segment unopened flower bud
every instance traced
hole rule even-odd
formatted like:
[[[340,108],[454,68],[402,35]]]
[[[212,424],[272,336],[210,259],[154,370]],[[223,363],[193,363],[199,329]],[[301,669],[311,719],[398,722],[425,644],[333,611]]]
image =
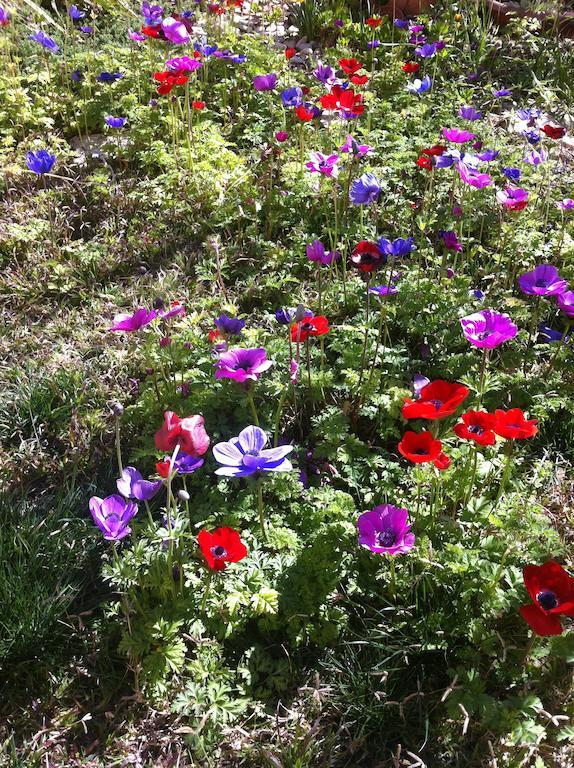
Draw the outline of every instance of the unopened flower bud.
[[[115,402],[111,405],[111,409],[113,414],[116,418],[120,418],[123,414],[124,413],[124,409],[123,405],[119,402]]]
[[[185,502],[189,501],[190,497],[189,493],[183,489],[178,491],[177,495],[180,500]]]

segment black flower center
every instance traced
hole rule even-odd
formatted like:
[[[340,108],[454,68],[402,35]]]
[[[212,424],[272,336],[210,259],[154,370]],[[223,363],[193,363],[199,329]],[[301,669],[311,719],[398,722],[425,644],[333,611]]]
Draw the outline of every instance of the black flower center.
[[[396,535],[394,531],[390,530],[386,530],[378,533],[376,537],[378,545],[382,547],[390,547],[394,545],[396,541]]]
[[[213,556],[217,559],[221,559],[226,557],[227,556],[227,552],[225,548],[220,545],[216,545],[218,546],[211,547],[210,551]]]
[[[478,425],[473,425],[468,428],[468,430],[471,434],[481,435],[485,432],[484,428]]]
[[[443,406],[443,401],[434,399],[436,400],[431,400],[427,402],[432,403],[430,404],[434,405],[435,409],[438,410]]]
[[[537,594],[536,599],[540,606],[545,610],[550,610],[554,608],[558,605],[558,600],[554,592],[548,590],[544,590]]]
[[[536,287],[540,287],[542,288],[547,287],[547,282],[545,279],[541,278],[535,281],[535,285]]]

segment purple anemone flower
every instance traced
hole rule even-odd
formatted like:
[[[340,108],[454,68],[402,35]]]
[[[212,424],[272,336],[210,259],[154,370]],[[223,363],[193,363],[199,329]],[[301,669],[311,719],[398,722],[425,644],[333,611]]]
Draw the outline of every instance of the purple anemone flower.
[[[246,321],[241,319],[235,318],[222,313],[214,322],[217,328],[226,335],[240,336],[242,329],[245,327]]]
[[[431,89],[432,85],[432,81],[430,76],[426,75],[421,79],[417,78],[407,85],[407,90],[412,93],[417,93],[415,94],[421,95],[427,92]]]
[[[485,349],[492,349],[513,338],[517,335],[518,329],[509,316],[489,309],[485,309],[462,318],[460,321],[465,338],[475,347]]]
[[[522,174],[520,169],[512,167],[503,167],[502,170],[503,174],[511,181],[516,182],[520,180]]]
[[[482,162],[491,162],[496,159],[500,154],[500,150],[486,149],[475,156]]]
[[[104,538],[111,541],[119,541],[131,532],[131,530],[128,525],[131,520],[138,511],[137,505],[132,501],[127,501],[118,494],[114,494],[103,499],[95,496],[91,497],[89,503],[89,509],[95,523],[104,535]]]
[[[28,36],[28,39],[36,42],[43,46],[45,49],[57,54],[60,49],[56,42],[42,31],[38,30],[37,32],[33,34]]]
[[[320,241],[316,240],[306,246],[306,256],[311,261],[317,262],[323,265],[329,265],[340,258],[340,253],[336,251],[335,252],[331,251],[327,252],[323,244]]]
[[[564,211],[568,211],[574,209],[574,200],[569,198],[564,198],[556,203],[557,207]]]
[[[369,293],[373,294],[381,298],[388,296],[394,295],[398,293],[398,287],[392,284],[376,286],[369,288]]]
[[[440,230],[439,235],[443,241],[445,248],[459,252],[463,251],[462,250],[462,246],[455,231],[450,231]]]
[[[103,118],[105,122],[109,127],[119,129],[117,128],[122,128],[126,125],[128,118],[126,117],[116,117],[111,115],[107,115]]]
[[[281,325],[290,325],[295,317],[295,309],[284,308],[280,308],[275,311],[275,318],[277,322]]]
[[[319,173],[325,176],[337,178],[339,171],[337,164],[340,158],[338,154],[334,154],[327,156],[319,152],[310,152],[310,160],[304,165],[311,173]]]
[[[502,98],[513,95],[512,94],[512,90],[507,88],[504,88],[493,91],[493,96],[496,98]]]
[[[556,300],[558,306],[561,311],[570,318],[574,318],[574,291],[564,291],[566,292],[557,295]]]
[[[518,283],[521,291],[526,295],[553,296],[563,293],[568,290],[568,281],[561,278],[556,266],[543,264],[537,266],[532,271],[524,273],[518,277]]]
[[[421,46],[415,48],[415,54],[423,58],[432,58],[436,54],[437,48],[436,43],[426,43]]]
[[[30,170],[38,175],[42,175],[50,172],[56,160],[56,156],[51,154],[47,150],[43,149],[33,152],[28,152],[26,155],[26,162],[27,166]]]
[[[80,11],[76,5],[71,5],[68,11],[68,15],[70,19],[74,20],[78,20],[84,17],[85,13],[82,11]]]
[[[118,314],[114,317],[113,326],[108,330],[113,331],[119,331],[134,332],[147,325],[153,321],[157,316],[156,310],[148,310],[145,308],[138,308],[133,314],[125,313]]]
[[[549,343],[560,342],[564,336],[562,332],[554,329],[547,325],[543,324],[539,324],[538,329],[538,342],[543,343]]]
[[[158,5],[152,5],[146,0],[141,4],[140,10],[147,25],[154,26],[158,25],[161,21],[164,12],[162,7]]]
[[[277,75],[270,73],[272,74],[259,75],[255,76],[252,81],[253,86],[255,90],[260,92],[273,90],[276,86],[277,80]]]
[[[313,73],[317,80],[325,85],[333,85],[338,82],[334,69],[330,66],[319,62],[316,68]]]
[[[91,35],[93,32],[93,27],[91,26],[80,26],[79,28],[82,33],[86,35]]]
[[[381,193],[381,186],[379,181],[375,174],[367,172],[353,181],[349,193],[349,198],[352,203],[356,205],[363,205],[372,203],[377,201]]]
[[[296,107],[300,106],[303,102],[303,91],[299,86],[295,86],[290,88],[286,89],[281,92],[281,98],[282,102],[285,107]]]
[[[402,238],[397,238],[391,241],[383,237],[378,240],[377,244],[380,251],[385,255],[394,258],[399,258],[407,256],[408,254],[417,249],[414,243],[414,237]]]
[[[285,458],[294,448],[290,445],[279,446],[275,448],[265,449],[268,439],[266,433],[260,428],[256,426],[248,426],[228,442],[222,442],[215,445],[212,450],[215,459],[221,466],[216,471],[217,475],[236,477],[243,477],[263,473],[291,471],[293,467],[290,461]]]
[[[464,106],[459,109],[458,116],[463,119],[473,122],[482,118],[482,113],[478,111],[472,106]]]
[[[144,35],[141,33],[130,29],[128,32],[128,38],[134,42],[143,42],[147,39],[146,35]]]
[[[456,128],[444,128],[442,132],[445,139],[453,143],[462,144],[475,139],[475,134],[465,130]]]
[[[524,156],[523,161],[527,164],[535,166],[535,167],[546,161],[548,158],[548,154],[543,148],[539,150],[532,150]]]
[[[195,457],[182,451],[179,451],[173,465],[171,465],[171,456],[164,456],[163,462],[171,466],[171,471],[180,475],[191,474],[204,465],[204,459],[197,457]]]
[[[374,553],[379,554],[395,555],[407,553],[414,547],[415,537],[411,530],[411,526],[408,522],[408,510],[388,504],[384,504],[376,507],[362,514],[358,519],[357,524],[359,535],[359,544]]]
[[[123,74],[118,72],[112,73],[104,71],[97,75],[95,79],[101,83],[111,83],[115,82],[120,79],[124,76]]]
[[[140,472],[134,467],[128,466],[123,469],[121,476],[116,482],[118,491],[126,498],[136,499],[142,501],[149,500],[155,496],[162,486],[162,481],[151,481],[145,480]]]
[[[215,375],[216,379],[228,378],[241,383],[252,381],[256,381],[262,373],[269,369],[274,363],[267,359],[266,350],[263,348],[236,348],[221,354],[218,360],[215,364],[217,369]]]

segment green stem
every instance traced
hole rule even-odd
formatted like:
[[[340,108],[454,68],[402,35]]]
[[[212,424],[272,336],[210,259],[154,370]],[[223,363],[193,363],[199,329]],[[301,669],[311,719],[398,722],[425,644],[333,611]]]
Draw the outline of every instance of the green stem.
[[[267,532],[265,524],[264,511],[263,500],[263,496],[262,479],[257,480],[257,501],[259,520],[262,534],[265,541],[269,540],[268,539]]]
[[[512,459],[514,444],[514,440],[509,440],[507,444],[507,450],[506,461],[494,505],[494,509],[496,509],[505,489],[509,477],[512,464]]]
[[[123,472],[123,467],[121,450],[120,433],[120,417],[116,415],[115,424],[115,432],[116,452],[119,474],[121,476]]]
[[[259,421],[254,401],[253,396],[252,390],[249,385],[246,391],[247,400],[251,411],[255,426],[259,426]]]

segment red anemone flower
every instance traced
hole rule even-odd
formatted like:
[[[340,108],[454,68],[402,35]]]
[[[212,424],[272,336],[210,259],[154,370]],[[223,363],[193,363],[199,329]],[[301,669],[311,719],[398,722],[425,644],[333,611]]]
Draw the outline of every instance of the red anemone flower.
[[[189,78],[182,69],[174,72],[167,71],[154,73],[153,77],[160,84],[157,90],[159,94],[164,95],[170,93],[174,86],[178,85],[182,85],[188,82]]]
[[[378,268],[384,263],[384,257],[377,244],[371,241],[363,240],[358,243],[351,254],[351,262],[360,270],[369,273]]]
[[[402,71],[408,74],[413,74],[419,71],[420,67],[420,64],[416,62],[405,62],[401,67]]]
[[[316,316],[305,318],[302,322],[294,323],[291,327],[291,339],[295,342],[305,342],[309,337],[316,336],[322,336],[328,333],[329,329],[328,320],[325,316]]]
[[[495,415],[487,412],[471,410],[461,416],[462,422],[455,425],[453,429],[455,433],[459,438],[473,441],[479,445],[483,446],[494,445],[496,441],[496,436],[493,430],[495,422]]]
[[[406,458],[413,463],[418,464],[439,460],[442,452],[442,444],[439,440],[435,439],[431,433],[427,431],[416,433],[412,431],[407,431],[398,445],[399,452]]]
[[[149,37],[155,38],[159,38],[161,33],[161,26],[154,26],[148,25],[150,26],[142,26],[141,33]]]
[[[556,561],[549,561],[540,566],[532,565],[526,566],[523,570],[524,583],[533,603],[520,607],[520,614],[536,634],[545,636],[562,634],[562,627],[558,614],[574,616],[574,580]]]
[[[368,83],[369,82],[369,78],[367,74],[361,75],[355,74],[350,77],[350,82],[351,82],[356,85],[364,85]]]
[[[314,117],[314,112],[308,109],[303,105],[294,108],[295,113],[299,119],[303,122],[310,122]]]
[[[451,464],[451,460],[442,450],[438,457],[433,462],[435,467],[441,471],[447,470]]]
[[[359,71],[362,67],[362,63],[355,58],[346,59],[344,58],[339,60],[339,64],[344,71],[346,73],[350,75],[354,74]]]
[[[155,434],[155,446],[159,451],[172,452],[178,444],[182,451],[195,457],[205,454],[209,446],[210,440],[204,428],[204,418],[199,415],[195,415],[181,419],[176,413],[167,410],[164,414],[164,422],[162,426]]]
[[[227,527],[223,527],[210,532],[203,530],[198,534],[198,543],[209,568],[215,571],[221,571],[226,569],[228,563],[238,562],[247,556],[247,549],[240,538],[240,534],[232,528]]]
[[[206,105],[207,104],[203,101],[196,100],[192,101],[192,105],[193,109],[200,111],[204,109]]]
[[[367,19],[365,23],[370,27],[374,29],[378,28],[381,24],[383,20],[379,17],[376,17],[372,16]]]
[[[296,48],[292,47],[288,47],[285,51],[285,56],[287,60],[289,60],[295,56],[297,51],[296,52]]]
[[[163,478],[168,478],[170,471],[170,461],[162,461],[156,463],[156,469],[159,476]]]
[[[416,165],[428,171],[432,171],[432,163],[429,157],[425,156],[420,156],[416,161]]]
[[[403,417],[407,419],[421,418],[426,419],[441,419],[452,415],[469,394],[469,389],[461,384],[448,382],[443,380],[436,380],[423,387],[417,400],[406,398],[402,411]]]
[[[545,124],[542,130],[549,138],[556,140],[561,138],[565,135],[566,131],[563,127],[559,126],[555,126],[550,124]]]
[[[352,88],[343,89],[339,84],[332,87],[330,93],[321,97],[320,100],[322,107],[327,110],[335,110],[339,109],[351,113],[355,116],[362,114],[364,112],[363,97],[361,94],[356,94]]]
[[[495,412],[495,421],[493,429],[496,434],[507,439],[527,439],[536,435],[538,431],[536,419],[529,420],[525,418],[524,412],[519,407],[506,411],[498,409]]]
[[[443,145],[438,144],[428,148],[422,149],[422,154],[429,157],[436,156],[441,156],[445,152],[447,148]]]

